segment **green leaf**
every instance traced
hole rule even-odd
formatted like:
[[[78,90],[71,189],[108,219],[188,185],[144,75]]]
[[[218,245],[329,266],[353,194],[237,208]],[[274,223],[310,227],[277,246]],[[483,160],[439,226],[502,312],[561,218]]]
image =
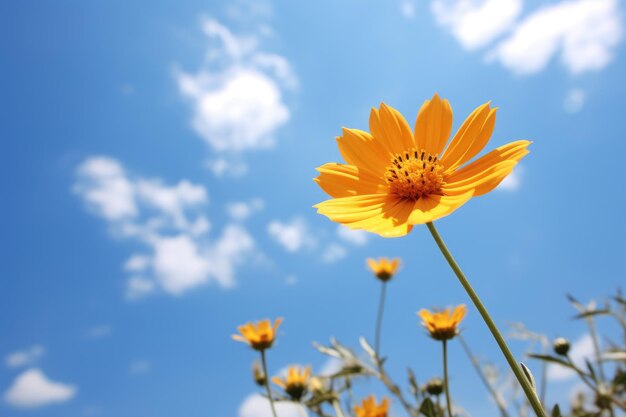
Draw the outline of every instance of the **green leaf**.
[[[419,410],[419,412],[427,417],[438,417],[436,409],[433,403],[430,399],[431,398],[425,398],[421,404]]]
[[[556,404],[553,409],[551,415],[553,417],[562,417],[562,416],[559,405],[557,404]]]
[[[409,382],[412,394],[417,398],[419,394],[419,387],[413,371],[409,368],[407,368]]]
[[[524,364],[525,363],[520,362],[521,367],[526,377],[526,378],[530,383],[533,390],[536,394],[537,389],[536,388],[536,383],[533,375],[529,368]]]
[[[579,314],[574,316],[573,319],[581,319],[599,315],[610,315],[611,311],[607,309],[597,309],[599,310],[595,310],[585,311]]]
[[[570,364],[566,361],[560,358],[553,356],[550,355],[532,354],[527,355],[531,358],[559,364],[560,365],[573,369],[572,365]]]
[[[585,359],[585,362],[590,375],[593,380],[593,381],[598,382],[595,371],[592,365],[588,359]]]

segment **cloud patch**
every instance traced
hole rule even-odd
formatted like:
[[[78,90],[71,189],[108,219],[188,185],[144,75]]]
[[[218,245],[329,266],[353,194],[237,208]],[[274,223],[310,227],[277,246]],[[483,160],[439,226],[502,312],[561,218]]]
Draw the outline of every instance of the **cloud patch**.
[[[34,345],[29,348],[11,353],[5,357],[5,365],[9,368],[16,368],[24,366],[28,366],[33,364],[39,360],[45,353],[45,348],[40,345]]]
[[[129,274],[125,296],[129,299],[137,299],[159,290],[172,295],[179,295],[205,284],[213,282],[223,287],[232,287],[235,283],[235,269],[254,253],[255,241],[241,225],[226,223],[218,237],[210,237],[211,224],[202,211],[209,202],[208,193],[204,186],[183,179],[174,185],[165,184],[161,179],[130,176],[119,161],[105,156],[94,156],[87,159],[79,166],[74,190],[86,203],[92,212],[108,221],[112,232],[120,238],[133,240],[143,245],[145,249],[129,257],[122,268]],[[113,205],[110,197],[116,201]]]
[[[266,398],[258,394],[252,394],[246,397],[239,408],[238,417],[272,417],[272,413],[269,402]],[[300,413],[295,403],[287,402],[276,402],[275,406],[278,417],[300,417]]]
[[[316,246],[316,240],[312,235],[306,222],[300,218],[295,218],[288,222],[283,222],[276,220],[272,221],[268,226],[267,230],[270,237],[271,237],[288,252],[294,253],[307,248],[311,249]]]
[[[34,368],[24,372],[17,377],[4,395],[5,402],[11,406],[18,408],[37,408],[53,404],[66,402],[75,397],[77,390],[75,386],[50,380],[40,369]]]
[[[285,99],[285,93],[296,89],[298,82],[290,63],[284,56],[264,51],[261,47],[262,34],[242,35],[233,33],[230,28],[214,19],[205,19],[202,23],[202,30],[211,43],[204,63],[197,72],[176,71],[175,76],[180,92],[190,102],[192,109],[192,127],[201,138],[215,151],[222,154],[231,154],[271,147],[275,144],[277,131],[289,121],[291,114]],[[212,163],[213,171],[221,175],[232,167],[228,163]],[[227,156],[216,160],[229,162]]]

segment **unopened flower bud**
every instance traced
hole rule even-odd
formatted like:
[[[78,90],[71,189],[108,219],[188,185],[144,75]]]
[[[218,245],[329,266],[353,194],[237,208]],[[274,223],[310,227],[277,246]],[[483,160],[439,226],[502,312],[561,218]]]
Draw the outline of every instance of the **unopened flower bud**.
[[[258,361],[253,362],[253,378],[255,383],[260,386],[264,386],[266,383],[266,377]]]
[[[561,337],[554,340],[553,345],[554,352],[558,354],[559,355],[565,356],[568,354],[570,347],[569,341],[566,339]]]
[[[444,386],[443,381],[439,378],[433,378],[427,382],[425,388],[426,392],[431,395],[437,396],[442,394]]]

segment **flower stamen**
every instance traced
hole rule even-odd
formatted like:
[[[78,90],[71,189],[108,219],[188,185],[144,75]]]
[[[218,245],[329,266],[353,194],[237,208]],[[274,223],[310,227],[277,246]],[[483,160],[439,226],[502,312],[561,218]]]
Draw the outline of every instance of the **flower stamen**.
[[[443,168],[438,161],[438,155],[433,155],[422,149],[413,148],[403,154],[399,153],[394,155],[391,160],[391,164],[387,169],[385,173],[385,179],[389,185],[391,193],[395,194],[404,199],[414,200],[430,195],[442,195],[442,186],[444,183],[442,172]]]

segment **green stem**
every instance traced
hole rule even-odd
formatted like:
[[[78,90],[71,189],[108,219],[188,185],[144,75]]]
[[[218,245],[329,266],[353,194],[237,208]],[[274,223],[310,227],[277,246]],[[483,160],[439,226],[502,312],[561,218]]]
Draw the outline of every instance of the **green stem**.
[[[474,290],[445,244],[432,222],[428,222],[427,226],[437,245],[458,279],[482,317],[492,334],[515,376],[521,386],[535,413],[539,417],[546,417],[546,414],[536,394],[514,357],[490,315]]]
[[[269,382],[270,379],[268,374],[266,361],[265,350],[260,351],[261,355],[261,359],[263,368],[263,371],[265,375],[265,384],[267,392],[268,399],[270,403],[272,411],[273,417],[278,417],[277,416]]]
[[[382,281],[381,286],[379,305],[376,324],[375,337],[375,348],[376,356],[380,358],[380,342],[382,326],[382,320],[384,311],[384,307],[386,294],[386,281]]]
[[[332,402],[333,407],[335,411],[336,417],[345,417],[340,405],[336,398]]]
[[[451,405],[449,385],[448,371],[447,360],[447,340],[443,339],[442,343],[443,347],[443,364],[444,382],[444,386],[446,401],[448,412],[448,417],[453,417]]]
[[[461,335],[458,335],[457,337],[463,348],[466,354],[470,360],[479,377],[491,395],[500,411],[502,417],[509,417],[506,407],[501,397],[489,381],[480,366],[478,359],[473,354],[469,347]]]

